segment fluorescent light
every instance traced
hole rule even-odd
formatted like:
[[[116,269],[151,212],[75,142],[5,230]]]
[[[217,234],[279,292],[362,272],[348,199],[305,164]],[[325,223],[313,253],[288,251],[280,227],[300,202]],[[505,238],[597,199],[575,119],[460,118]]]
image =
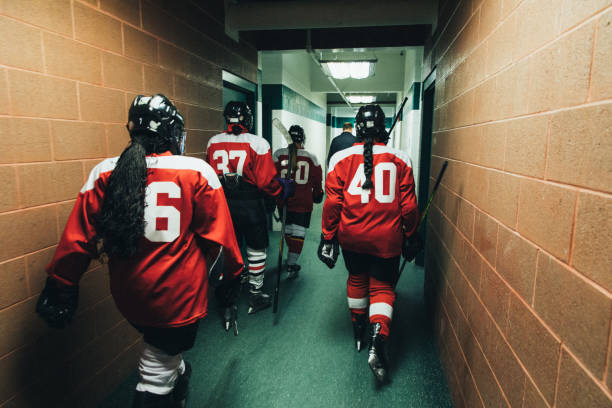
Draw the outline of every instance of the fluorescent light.
[[[374,73],[374,67],[377,60],[368,60],[364,61],[320,61],[326,73],[336,79],[346,79],[350,77],[354,79],[363,79],[373,75]]]
[[[338,79],[345,79],[349,77],[351,73],[350,70],[350,64],[346,63],[338,62],[328,62],[327,65],[329,70],[332,77]]]
[[[366,104],[373,103],[376,99],[376,97],[371,95],[348,95],[347,98],[348,99],[350,103],[358,104],[361,103]]]

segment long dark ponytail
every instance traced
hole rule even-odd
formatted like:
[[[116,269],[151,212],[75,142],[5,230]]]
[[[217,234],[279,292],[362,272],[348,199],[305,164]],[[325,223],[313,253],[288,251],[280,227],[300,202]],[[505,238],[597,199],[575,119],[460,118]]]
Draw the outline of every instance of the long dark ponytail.
[[[362,189],[371,189],[373,186],[372,178],[373,168],[373,139],[370,137],[364,139],[364,148],[363,152],[364,160],[364,171],[366,179],[362,186]]]
[[[111,257],[130,257],[136,253],[139,241],[144,233],[145,223],[144,218],[145,198],[147,183],[146,149],[141,137],[134,137],[131,143],[123,152],[119,158],[115,168],[112,173],[105,191],[101,214],[96,226],[98,235],[102,242],[102,252]]]
[[[137,253],[139,242],[144,235],[145,225],[144,213],[148,173],[146,155],[154,153],[160,153],[170,150],[172,154],[182,154],[185,140],[184,121],[172,103],[162,93],[149,97],[139,95],[135,98],[129,111],[127,127],[131,137],[131,143],[122,153],[117,162],[106,187],[100,216],[95,220],[98,237],[98,250],[102,258],[131,257]]]

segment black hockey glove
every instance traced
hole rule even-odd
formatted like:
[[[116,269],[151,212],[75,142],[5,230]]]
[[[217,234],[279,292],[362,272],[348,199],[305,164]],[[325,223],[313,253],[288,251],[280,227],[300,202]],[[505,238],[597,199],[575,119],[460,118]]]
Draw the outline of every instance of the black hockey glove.
[[[321,203],[323,199],[323,194],[322,192],[319,194],[314,194],[313,192],[313,202],[317,204]]]
[[[321,240],[318,249],[318,256],[320,260],[324,263],[331,269],[335,266],[339,253],[339,244],[335,236],[330,240],[325,240],[323,234],[321,234]]]
[[[267,213],[270,214],[274,212],[277,205],[277,202],[275,198],[271,197],[268,197],[264,198],[264,205]]]
[[[78,285],[70,286],[64,285],[52,278],[48,277],[46,283],[45,287],[39,297],[36,307],[36,311],[47,323],[51,328],[64,328],[72,319],[78,305],[78,297],[79,289]]]
[[[409,237],[404,239],[402,250],[402,253],[405,259],[409,262],[415,259],[415,258],[424,248],[423,243],[419,234],[416,232]]]
[[[239,297],[241,286],[241,277],[238,276],[228,281],[222,280],[223,283],[215,289],[215,296],[223,312],[224,328],[226,332],[233,328],[235,337],[238,335],[237,313],[237,308],[236,303]]]

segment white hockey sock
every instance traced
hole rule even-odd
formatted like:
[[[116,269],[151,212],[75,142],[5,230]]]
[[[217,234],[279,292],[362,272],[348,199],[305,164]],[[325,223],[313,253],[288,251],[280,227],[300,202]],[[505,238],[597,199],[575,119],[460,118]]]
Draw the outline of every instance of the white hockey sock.
[[[257,250],[247,247],[247,255],[249,270],[249,284],[256,289],[260,289],[263,285],[264,276],[266,259],[266,249]]]
[[[184,373],[185,367],[181,354],[171,356],[165,353],[161,350],[145,342],[138,366],[140,378],[135,390],[142,392],[147,392],[160,395],[169,394],[173,389],[177,378],[180,372]]]
[[[299,253],[289,252],[288,251],[287,261],[287,265],[295,265],[300,255]]]

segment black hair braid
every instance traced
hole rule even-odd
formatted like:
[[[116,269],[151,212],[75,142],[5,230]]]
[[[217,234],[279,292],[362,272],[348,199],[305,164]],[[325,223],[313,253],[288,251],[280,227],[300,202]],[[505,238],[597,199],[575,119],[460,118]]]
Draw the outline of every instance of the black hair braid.
[[[96,226],[98,236],[102,241],[102,252],[111,257],[129,257],[134,255],[137,251],[139,241],[144,233],[145,223],[144,219],[145,197],[147,182],[147,170],[146,157],[147,151],[145,139],[137,136],[132,139],[131,144],[125,149],[119,158],[115,168],[112,173],[105,191],[101,213]]]
[[[370,189],[374,186],[371,178],[373,171],[373,140],[370,136],[364,140],[364,149],[363,153],[364,159],[364,171],[366,179],[362,186],[362,189]]]

